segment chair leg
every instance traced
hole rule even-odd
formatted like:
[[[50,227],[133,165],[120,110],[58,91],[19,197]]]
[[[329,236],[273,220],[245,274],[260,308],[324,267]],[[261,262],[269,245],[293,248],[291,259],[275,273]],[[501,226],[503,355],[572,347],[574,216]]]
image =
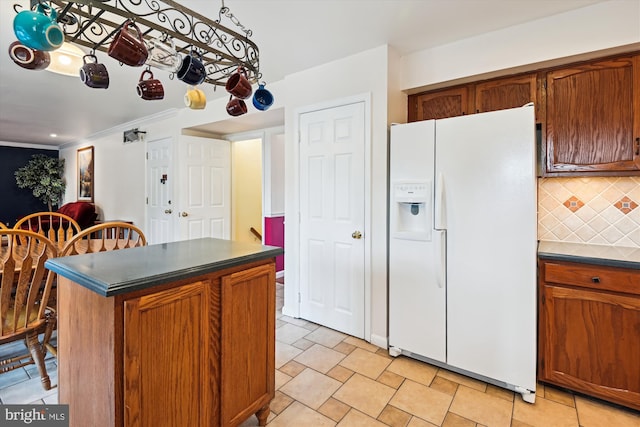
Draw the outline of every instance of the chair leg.
[[[57,320],[57,314],[55,310],[51,309],[51,311],[45,315],[47,318],[45,330],[43,338],[43,344],[45,348],[57,358],[57,347],[53,346],[50,342],[51,337],[54,330],[56,326]]]
[[[26,338],[26,342],[32,357],[36,365],[38,370],[41,377],[41,381],[42,385],[45,390],[49,390],[52,389],[49,376],[46,369],[44,358],[44,353],[41,345],[38,339],[37,333],[29,333]]]

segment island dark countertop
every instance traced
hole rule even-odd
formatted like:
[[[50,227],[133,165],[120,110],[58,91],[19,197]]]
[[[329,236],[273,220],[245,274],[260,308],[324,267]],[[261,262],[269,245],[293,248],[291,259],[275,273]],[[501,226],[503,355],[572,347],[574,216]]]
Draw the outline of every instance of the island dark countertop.
[[[545,241],[539,241],[538,254],[539,258],[560,261],[583,263],[640,270],[640,248],[620,247],[561,242]]]
[[[150,287],[160,284],[197,276],[215,271],[281,255],[284,251],[279,247],[211,238],[204,238],[91,254],[77,255],[51,259],[46,262],[46,267],[64,277],[96,293],[107,297]]]

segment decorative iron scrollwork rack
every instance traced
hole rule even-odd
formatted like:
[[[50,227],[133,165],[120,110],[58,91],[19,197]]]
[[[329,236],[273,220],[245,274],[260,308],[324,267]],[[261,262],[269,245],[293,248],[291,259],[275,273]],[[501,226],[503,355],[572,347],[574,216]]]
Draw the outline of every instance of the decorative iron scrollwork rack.
[[[106,52],[111,41],[127,19],[133,20],[143,34],[144,39],[172,37],[177,51],[183,55],[189,54],[190,50],[197,50],[202,56],[202,61],[207,71],[205,82],[219,86],[224,86],[228,77],[240,67],[244,67],[250,82],[255,83],[261,78],[259,67],[259,51],[257,45],[249,39],[252,34],[251,30],[245,28],[223,3],[216,20],[212,20],[171,0],[49,0],[50,5],[56,8],[59,23],[63,29],[66,41],[92,49]],[[225,18],[240,31],[235,31],[222,23]],[[40,0],[31,0],[32,8]]]

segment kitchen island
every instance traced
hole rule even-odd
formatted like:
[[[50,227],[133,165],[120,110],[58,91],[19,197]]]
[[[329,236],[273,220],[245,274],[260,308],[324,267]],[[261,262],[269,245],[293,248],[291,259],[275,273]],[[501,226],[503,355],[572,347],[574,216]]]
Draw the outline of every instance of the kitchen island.
[[[171,426],[237,426],[255,413],[261,425],[265,425],[275,387],[275,258],[283,252],[281,248],[206,238],[114,251],[51,259],[45,265],[58,274],[58,376],[59,404],[69,404],[70,427]]]

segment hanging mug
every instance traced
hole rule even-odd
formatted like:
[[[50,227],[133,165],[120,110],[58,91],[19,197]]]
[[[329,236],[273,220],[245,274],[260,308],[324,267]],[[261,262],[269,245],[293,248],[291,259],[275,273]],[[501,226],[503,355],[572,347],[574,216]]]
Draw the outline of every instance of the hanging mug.
[[[226,106],[226,109],[229,115],[234,116],[239,116],[247,113],[247,107],[245,102],[241,99],[231,96],[229,101]]]
[[[32,49],[47,51],[51,51],[60,47],[64,41],[64,34],[61,28],[57,23],[57,15],[55,9],[45,4],[39,3],[35,11],[25,10],[18,13],[15,17],[13,23],[14,32],[19,41],[26,46]]]
[[[264,88],[265,84],[261,83],[258,88],[255,92],[252,100],[254,105],[257,110],[265,111],[270,108],[274,101],[274,98],[270,91]]]
[[[84,65],[79,70],[80,78],[86,86],[93,88],[100,88],[107,89],[109,86],[109,75],[105,65],[98,62],[96,56],[92,54],[83,56]],[[88,58],[93,60],[93,62],[87,62]]]
[[[204,109],[206,106],[206,97],[203,91],[194,87],[190,87],[187,91],[184,97],[184,102],[186,106],[192,109]]]
[[[119,32],[115,36],[108,49],[108,55],[121,62],[127,65],[135,67],[142,66],[146,61],[148,57],[148,52],[142,37],[142,33],[133,21],[126,20]],[[129,30],[133,30],[134,34]]]
[[[154,79],[153,73],[149,70],[144,70],[141,75],[136,89],[138,96],[145,100],[160,100],[164,98],[164,89],[162,84],[159,79]],[[146,80],[145,75],[150,75]]]
[[[191,51],[190,54],[183,57],[180,69],[177,72],[178,79],[188,84],[195,86],[201,84],[205,80],[207,75],[205,66],[203,64],[201,55],[195,51]]]
[[[246,72],[243,67],[239,67],[237,71],[229,77],[225,86],[226,90],[234,96],[241,99],[246,99],[251,95],[252,91],[251,84],[248,80],[246,76]]]
[[[50,62],[50,56],[48,52],[29,48],[21,43],[20,41],[14,41],[9,47],[9,54],[12,60],[18,65],[23,68],[33,70],[42,70],[49,66]]]
[[[148,40],[147,47],[149,54],[146,64],[174,73],[180,69],[182,62],[181,55],[176,50],[173,38],[168,38],[167,43],[159,38]]]

